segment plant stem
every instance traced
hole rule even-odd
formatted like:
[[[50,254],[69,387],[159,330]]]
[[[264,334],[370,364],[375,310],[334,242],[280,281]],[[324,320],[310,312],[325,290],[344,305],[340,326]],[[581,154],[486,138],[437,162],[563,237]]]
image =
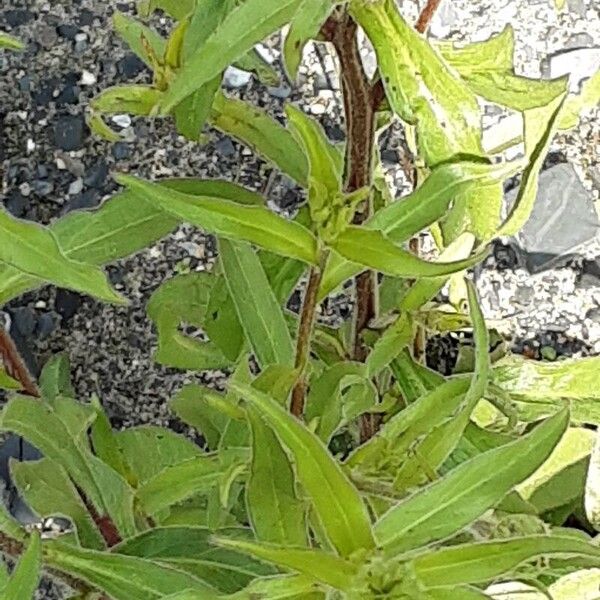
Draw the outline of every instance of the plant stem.
[[[38,387],[20,355],[11,337],[0,323],[0,366],[3,363],[9,376],[20,383],[24,392],[29,395],[35,397],[40,397],[40,391]]]
[[[295,367],[299,372],[297,381],[292,391],[290,411],[295,416],[301,419],[304,409],[307,386],[306,369],[309,358],[311,339],[316,313],[318,292],[322,277],[322,268],[325,262],[322,258],[320,266],[313,266],[310,271],[308,283],[306,289],[301,312],[297,338],[295,363]]]
[[[424,33],[427,29],[436,11],[441,3],[441,0],[428,0],[426,5],[420,14],[416,23],[415,27],[420,33]]]
[[[328,22],[324,29],[325,37],[334,45],[339,59],[345,112],[347,141],[346,146],[346,176],[345,188],[348,194],[371,184],[371,172],[375,135],[375,118],[376,106],[380,100],[364,70],[360,54],[357,37],[357,24],[347,12],[342,12],[334,23]],[[362,333],[377,312],[377,287],[376,274],[372,271],[365,271],[355,278],[355,302],[353,330],[353,345],[352,358],[363,363],[367,356],[368,350],[362,339]],[[370,439],[377,429],[376,417],[372,415],[365,415],[361,420],[361,439]],[[364,223],[371,214],[371,204],[368,200],[355,216],[354,224]]]

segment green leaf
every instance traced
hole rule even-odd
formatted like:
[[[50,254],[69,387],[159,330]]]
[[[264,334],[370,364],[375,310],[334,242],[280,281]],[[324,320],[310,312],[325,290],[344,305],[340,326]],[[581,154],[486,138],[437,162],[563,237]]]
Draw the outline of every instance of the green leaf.
[[[565,99],[565,103],[558,119],[558,129],[565,130],[577,126],[582,113],[595,107],[600,103],[600,70],[591,77],[582,83],[580,92],[574,96],[570,95]]]
[[[321,126],[313,119],[309,117],[301,110],[289,104],[286,108],[286,113],[293,133],[300,144],[308,160],[309,168],[309,178],[321,184],[329,194],[333,195],[341,191],[341,179],[343,166],[339,152],[328,139]],[[320,207],[311,207],[312,211]]]
[[[213,544],[211,539],[215,532],[206,528],[194,527],[158,527],[126,540],[111,550],[116,553],[150,559],[189,573],[224,593],[233,593],[248,585],[253,579],[273,574],[273,569],[236,551],[217,547]],[[249,530],[231,528],[219,530],[219,534],[239,538],[249,537]]]
[[[275,87],[281,85],[281,79],[279,73],[275,67],[270,64],[255,48],[236,60],[234,64],[239,69],[254,73],[258,80],[265,85]]]
[[[119,35],[128,45],[133,52],[149,67],[152,69],[156,66],[155,59],[157,58],[162,59],[165,53],[166,45],[166,40],[156,32],[137,20],[120,11],[116,11],[113,15],[113,26],[115,30]],[[148,47],[154,55],[154,58],[148,53]]]
[[[411,319],[407,313],[402,313],[393,324],[388,327],[376,342],[373,348],[367,357],[366,364],[369,379],[375,377],[393,361],[403,349],[413,341],[413,328]]]
[[[194,384],[190,384],[183,387],[177,395],[170,401],[170,406],[174,413],[182,420],[200,431],[207,442],[210,449],[215,450],[218,448],[219,442],[226,428],[229,418],[223,412],[216,409],[208,400],[202,387]]]
[[[442,589],[436,589],[428,590],[428,594],[431,600],[489,600],[492,598],[478,589],[467,587],[457,587],[450,589],[446,588]]]
[[[331,542],[342,556],[350,556],[355,550],[372,548],[374,544],[370,524],[366,510],[358,493],[320,440],[293,417],[280,405],[270,397],[246,385],[234,383],[229,385],[233,391],[246,399],[260,412],[261,416],[293,456],[297,477],[310,499],[323,527]]]
[[[364,229],[356,226],[349,226],[332,244],[333,249],[347,259],[370,268],[392,276],[409,278],[434,277],[456,273],[468,268],[479,262],[484,258],[484,254],[479,254],[464,260],[449,263],[433,262],[428,262],[401,248],[388,239],[380,231]]]
[[[415,456],[410,457],[398,470],[395,476],[395,488],[404,490],[421,483],[424,475],[421,462],[426,461],[430,471],[436,472],[455,448],[463,434],[473,411],[485,393],[490,376],[491,368],[489,354],[489,334],[478,301],[474,285],[469,280],[467,288],[475,346],[475,370],[471,383],[462,403],[458,406],[457,410],[439,425],[432,427],[422,440],[413,446],[412,450]]]
[[[66,472],[59,464],[52,460],[45,458],[38,461],[18,462],[11,459],[10,468],[11,477],[17,488],[29,507],[40,517],[61,516],[69,518],[76,527],[78,539],[82,546],[97,549],[103,549],[105,545],[102,537],[71,480]]]
[[[291,19],[299,5],[299,0],[246,0],[227,15],[221,24],[194,53],[175,77],[160,104],[163,113],[167,113],[182,100],[223,71],[227,66],[250,50],[257,43],[280,28]]]
[[[319,550],[290,548],[288,545],[280,546],[273,544],[256,543],[242,540],[233,540],[221,537],[216,537],[215,542],[219,545],[247,553],[259,559],[264,560],[311,577],[338,590],[348,590],[358,569],[354,564],[336,556]]]
[[[5,33],[0,32],[0,49],[5,48],[13,50],[20,50],[24,49],[24,45],[21,41],[16,38]]]
[[[216,485],[222,472],[221,466],[215,456],[205,455],[173,465],[161,471],[153,477],[144,482],[137,490],[136,497],[139,503],[148,514],[153,515],[162,509],[183,501],[195,495],[205,492]]]
[[[64,254],[74,260],[99,265],[127,256],[148,246],[170,233],[181,221],[171,216],[152,203],[129,192],[116,194],[95,211],[75,211],[53,224],[51,228]],[[233,194],[241,201],[247,202],[260,196],[228,182],[187,179],[165,180],[161,184],[190,194],[224,196],[229,198]],[[42,285],[44,281],[25,274],[10,266],[0,263],[0,304],[26,291]]]
[[[125,462],[129,471],[133,473],[138,483],[146,482],[168,468],[192,459],[205,456],[202,450],[190,440],[181,435],[162,427],[146,425],[116,432],[114,436],[117,449]]]
[[[446,538],[459,531],[501,500],[512,488],[534,472],[548,457],[566,429],[569,417],[568,412],[564,410],[542,423],[530,433],[511,443],[483,454],[462,464],[443,478],[423,488],[393,508],[381,518],[375,526],[375,532],[378,540],[387,554],[398,554]]]
[[[20,523],[11,515],[5,502],[0,502],[0,532],[16,540],[23,541],[26,539],[26,532],[21,523]]]
[[[403,19],[394,0],[378,0],[374,2],[362,2],[356,1],[351,4],[351,11],[373,44],[387,97],[393,110],[408,124],[415,125],[420,152],[428,166],[433,166],[461,154],[482,155],[480,113],[475,96],[455,73],[448,68],[435,49]]]
[[[325,600],[325,594],[318,591],[319,586],[315,582],[313,578],[297,575],[282,575],[277,577],[260,578],[255,580],[245,589],[237,593],[230,596],[227,600],[254,600],[264,598],[271,600]]]
[[[32,222],[21,221],[13,218],[4,210],[0,210],[0,231],[3,241],[0,247],[0,260],[24,275],[33,276],[57,285],[94,296],[105,301],[123,304],[125,300],[111,288],[105,274],[97,267],[67,258],[59,246],[57,239],[51,230]]]
[[[171,190],[159,185],[124,175],[119,175],[118,181],[132,190],[136,196],[150,200],[170,213],[193,224],[204,228],[211,232],[226,238],[251,242],[273,252],[312,264],[317,263],[317,242],[313,235],[306,229],[300,225],[280,217],[266,208],[250,206],[241,206],[235,202],[209,197],[192,196]]]
[[[303,0],[299,5],[296,13],[291,20],[290,27],[284,42],[283,49],[283,55],[284,63],[289,79],[294,82],[301,61],[305,44],[312,38],[317,37],[321,27],[334,7],[334,3],[327,0]]]
[[[347,361],[334,363],[321,374],[312,380],[306,403],[305,416],[308,423],[317,422],[316,433],[323,442],[328,443],[331,437],[339,428],[345,420],[344,410],[347,404],[347,393],[352,386],[364,386],[368,379],[365,364]]]
[[[18,562],[12,575],[3,591],[2,600],[26,600],[34,597],[41,576],[42,556],[40,537],[37,533],[33,533],[29,540],[27,548]]]
[[[21,390],[22,388],[21,384],[17,381],[8,375],[6,371],[3,367],[0,367],[0,389],[9,390]]]
[[[210,116],[215,96],[219,91],[221,84],[221,78],[217,77],[202,86],[202,87],[183,100],[173,110],[177,132],[192,141],[198,141],[201,139],[204,126]]]
[[[136,115],[145,116],[151,114],[153,108],[162,96],[162,92],[151,86],[147,85],[121,85],[107,88],[92,100],[90,104],[91,109],[100,113],[109,113],[126,112]]]
[[[163,283],[152,295],[147,306],[148,317],[154,322],[158,332],[158,346],[154,359],[161,364],[182,369],[200,370],[222,368],[231,365],[232,361],[225,356],[213,341],[199,341],[179,331],[182,323],[202,328],[205,320],[211,292],[215,279],[210,273],[193,273],[177,276]]]
[[[409,405],[406,409],[395,415],[383,426],[375,436],[355,450],[347,460],[346,465],[350,468],[357,468],[361,471],[374,470],[377,474],[391,467],[393,474],[398,470],[398,462],[402,463],[406,460],[409,449],[414,442],[451,417],[463,402],[464,396],[470,386],[470,380],[463,378],[451,378]]]
[[[252,458],[250,468],[250,475],[246,485],[246,503],[251,524],[257,540],[301,547],[307,545],[307,527],[305,519],[305,505],[299,498],[295,488],[294,474],[288,458],[275,434],[262,420],[256,410],[251,407],[246,411],[252,432]]]
[[[69,360],[66,354],[58,354],[53,356],[47,361],[42,370],[39,380],[39,386],[44,399],[51,401],[60,396],[71,398],[75,398],[75,392],[71,382],[70,373],[70,365]]]
[[[555,362],[545,362],[529,360],[519,357],[514,356],[506,358],[494,365],[494,377],[499,386],[510,394],[511,399],[516,402],[521,418],[528,420],[533,420],[552,413],[557,407],[564,406],[565,400],[570,401],[573,424],[594,423],[600,424],[600,410],[598,406],[600,395],[597,384],[597,375],[600,368],[600,358],[594,357],[562,360]]]
[[[513,63],[513,58],[515,46],[514,29],[508,25],[501,33],[481,42],[477,42],[458,48],[451,43],[441,43],[436,46],[447,63],[457,71],[475,94],[487,100],[514,110],[523,111],[548,104],[566,91],[567,77],[549,81],[533,79],[515,75]]]
[[[55,461],[63,467],[101,517],[109,516],[122,536],[132,535],[136,530],[133,508],[133,492],[123,478],[91,453],[87,439],[87,430],[94,417],[94,411],[87,407],[69,399],[59,397],[51,404],[42,402],[36,399],[15,396],[4,408],[2,415],[2,429],[16,433],[26,439],[42,452],[46,457]]]
[[[517,197],[506,220],[501,227],[498,235],[515,235],[527,221],[531,213],[537,195],[539,174],[541,169],[548,149],[554,134],[556,125],[562,110],[564,99],[564,94],[559,99],[542,108],[525,113],[525,138],[526,152],[529,158],[529,163],[524,172]]]
[[[490,582],[513,571],[523,563],[537,559],[554,557],[575,558],[584,557],[592,559],[600,564],[600,550],[589,543],[572,537],[561,537],[557,535],[538,535],[497,541],[490,541],[468,544],[445,548],[440,548],[435,551],[413,559],[414,567],[418,578],[428,587],[441,587],[472,583],[479,584]]]
[[[219,242],[219,255],[225,278],[241,324],[260,365],[264,368],[272,364],[292,365],[294,361],[294,346],[280,305],[276,300],[258,256],[252,247],[248,244],[232,242],[224,239]]]
[[[243,101],[227,97],[221,93],[217,93],[214,99],[210,121],[213,126],[249,146],[252,150],[276,165],[279,169],[301,185],[306,185],[308,181],[308,164],[302,148],[293,136],[291,132],[270,116],[266,112]]]
[[[83,579],[108,594],[115,600],[158,600],[164,596],[178,591],[193,590],[203,594],[202,598],[208,600],[216,599],[217,595],[214,589],[197,578],[185,572],[149,559],[77,548],[56,542],[50,542],[45,545],[44,552],[46,563],[62,571]]]

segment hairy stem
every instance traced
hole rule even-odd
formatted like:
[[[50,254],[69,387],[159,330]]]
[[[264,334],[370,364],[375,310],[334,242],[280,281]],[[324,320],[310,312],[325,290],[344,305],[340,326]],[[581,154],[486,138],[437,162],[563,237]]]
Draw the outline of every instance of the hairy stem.
[[[6,371],[9,376],[20,383],[24,392],[29,395],[35,397],[40,397],[40,391],[33,377],[30,373],[19,353],[11,337],[0,323],[0,367],[3,362]]]
[[[441,0],[428,0],[426,5],[420,14],[416,23],[415,27],[420,33],[424,33],[427,29],[436,11],[441,3]]]
[[[325,260],[322,260],[320,266],[311,268],[303,302],[300,318],[297,339],[295,363],[295,367],[299,372],[297,381],[292,391],[290,412],[296,417],[301,418],[304,410],[305,400],[307,388],[306,369],[309,358],[311,339],[316,313],[318,292],[322,277],[322,266]]]
[[[334,45],[339,59],[345,112],[347,141],[346,146],[346,191],[350,193],[371,184],[371,172],[373,152],[375,140],[375,120],[376,104],[380,102],[372,85],[364,70],[360,55],[357,37],[357,24],[348,13],[344,12],[338,17],[333,25],[327,23],[324,32],[327,39]],[[377,312],[377,289],[376,274],[372,271],[366,271],[355,277],[355,304],[353,330],[353,360],[365,361],[368,351],[362,339],[362,333]],[[377,428],[376,417],[367,414],[361,421],[361,437],[365,440],[371,438]],[[366,221],[371,214],[371,205],[368,200],[355,215],[354,223],[360,224]]]

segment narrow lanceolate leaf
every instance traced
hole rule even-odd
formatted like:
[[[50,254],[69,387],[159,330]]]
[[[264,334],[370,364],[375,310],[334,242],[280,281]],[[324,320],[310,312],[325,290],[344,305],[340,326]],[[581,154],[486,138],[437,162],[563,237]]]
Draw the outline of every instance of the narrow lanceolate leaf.
[[[257,253],[249,244],[229,241],[224,239],[219,242],[220,261],[229,291],[234,303],[238,317],[260,365],[264,368],[272,364],[292,365],[294,360],[294,346],[282,310],[273,293]]]
[[[307,549],[294,549],[287,545],[263,544],[240,540],[235,540],[219,537],[214,542],[224,547],[247,553],[255,557],[272,563],[278,566],[293,570],[313,578],[338,590],[345,590],[350,588],[357,570],[356,565],[334,555],[319,550]]]
[[[475,371],[469,387],[463,401],[451,415],[440,424],[431,428],[421,441],[411,448],[415,455],[408,458],[395,475],[395,489],[407,489],[420,483],[424,477],[421,461],[426,461],[430,470],[436,472],[448,457],[456,446],[463,435],[466,427],[470,421],[471,414],[484,395],[490,378],[489,335],[479,304],[474,285],[469,281],[467,285],[471,320],[473,324],[473,329],[475,345]]]
[[[380,231],[364,229],[356,226],[349,226],[332,244],[333,248],[342,256],[349,260],[391,276],[411,278],[434,277],[456,273],[468,268],[479,262],[484,258],[486,254],[479,254],[467,259],[450,263],[428,262],[421,259],[396,245],[387,238]]]
[[[291,132],[264,111],[243,101],[227,97],[221,93],[217,93],[213,101],[212,110],[210,118],[211,125],[245,144],[258,154],[273,163],[283,172],[301,185],[306,185],[308,180],[308,164],[302,148],[293,136]]]
[[[106,275],[96,267],[67,258],[59,246],[55,235],[48,229],[32,222],[26,222],[12,218],[6,211],[0,209],[0,234],[2,241],[0,248],[0,263],[4,263],[26,276],[32,276],[57,285],[88,294],[110,302],[123,303],[124,299],[110,287]]]
[[[292,455],[298,479],[306,492],[323,527],[332,544],[341,555],[347,557],[359,549],[372,548],[374,544],[370,522],[364,505],[357,491],[347,478],[340,467],[331,456],[324,444],[272,398],[248,386],[236,383],[231,386],[232,390],[250,402]]]
[[[472,587],[465,586],[465,587],[444,588],[428,590],[428,595],[431,600],[492,600],[492,597],[483,592],[482,591]]]
[[[203,594],[202,599],[215,600],[218,594],[212,587],[186,572],[152,560],[118,554],[113,554],[69,546],[58,542],[45,544],[44,555],[45,561],[49,566],[83,579],[106,593],[114,600],[157,600],[169,594],[179,591],[193,590]]]
[[[542,109],[525,113],[525,137],[526,151],[529,157],[529,163],[524,172],[518,194],[514,204],[506,220],[500,228],[499,235],[513,235],[519,231],[529,218],[537,195],[539,174],[541,169],[548,149],[554,134],[557,122],[560,117],[564,100],[564,94],[558,100],[554,101]],[[533,112],[537,113],[534,117]]]
[[[9,390],[20,390],[22,387],[20,383],[8,375],[7,371],[2,367],[0,367],[0,389]]]
[[[219,198],[192,196],[167,189],[163,186],[120,174],[117,180],[131,189],[135,196],[149,200],[173,215],[225,238],[250,242],[273,252],[312,264],[317,264],[317,240],[304,226],[280,217],[266,208],[250,206],[241,206],[237,203]]]
[[[390,510],[375,524],[375,532],[378,542],[389,555],[398,554],[448,537],[457,532],[499,502],[516,485],[534,472],[548,457],[566,429],[569,418],[568,411],[564,410],[542,423],[530,433],[511,443],[484,453],[456,468],[443,478],[425,487]]]
[[[414,567],[418,577],[427,587],[441,587],[465,584],[481,584],[489,582],[513,571],[523,563],[543,558],[585,558],[600,564],[600,549],[585,541],[574,537],[560,537],[560,535],[538,535],[502,540],[467,544],[446,548],[441,548],[413,559]]]
[[[214,341],[200,341],[182,333],[180,327],[183,322],[203,329],[211,292],[215,282],[215,277],[207,273],[190,273],[177,276],[165,282],[155,291],[147,305],[147,314],[156,326],[158,333],[158,347],[154,357],[157,362],[174,368],[199,370],[225,367],[231,365],[232,361],[224,355]]]
[[[325,600],[325,593],[319,590],[320,585],[316,583],[313,578],[299,575],[279,575],[281,576],[255,579],[249,586],[237,593],[229,597],[228,600],[254,600],[257,598],[267,598],[270,600],[300,600]],[[195,598],[192,600],[201,600]]]
[[[70,373],[70,365],[68,357],[64,354],[56,354],[49,359],[44,366],[39,379],[39,386],[43,397],[48,400],[52,401],[59,396],[70,398],[75,398],[75,392],[71,382]]]
[[[325,22],[335,3],[327,0],[302,0],[296,13],[291,21],[289,30],[284,42],[283,51],[284,64],[289,78],[294,81],[301,61],[304,47],[309,40],[317,36],[322,25]]]
[[[600,70],[582,84],[579,93],[573,96],[568,96],[566,100],[562,111],[558,120],[558,128],[562,130],[571,128],[576,126],[582,113],[595,107],[600,103]]]
[[[34,532],[30,538],[27,548],[21,557],[16,566],[14,571],[2,593],[3,600],[27,600],[33,598],[39,582],[41,574],[42,559],[41,542],[38,532]]]
[[[152,69],[156,66],[156,59],[162,59],[164,55],[166,46],[166,40],[156,32],[137,20],[120,11],[116,11],[113,15],[113,25],[115,30],[124,41],[128,44],[130,48],[146,65]]]
[[[258,540],[299,547],[305,546],[307,539],[307,528],[305,520],[305,505],[298,497],[295,487],[294,474],[289,460],[278,439],[271,429],[267,427],[254,408],[249,408],[247,412],[252,432],[252,455],[249,478],[246,487],[246,504],[253,530]]]
[[[5,48],[13,50],[20,50],[24,48],[24,44],[16,38],[7,34],[0,32],[0,49]]]
[[[36,514],[42,518],[55,515],[61,515],[70,519],[76,527],[78,540],[83,546],[96,549],[103,549],[105,545],[99,532],[75,487],[64,469],[55,461],[45,458],[39,461],[31,461],[23,462],[11,461],[10,470],[12,479],[20,493],[28,505]]]
[[[394,111],[406,122],[416,126],[418,143],[426,163],[430,166],[443,162],[458,154],[482,155],[480,115],[476,98],[463,81],[449,69],[435,49],[404,20],[394,0],[378,0],[374,2],[357,1],[351,3],[351,11],[375,47],[379,68],[389,101]]]
[[[413,336],[413,330],[412,321],[407,313],[402,313],[398,318],[380,337],[367,357],[366,364],[369,378],[375,377],[393,361],[404,348],[411,343]]]
[[[175,465],[165,469],[139,487],[136,495],[140,504],[147,513],[151,515],[169,506],[183,501],[193,496],[207,491],[217,484],[221,473],[221,468],[216,458],[212,456],[202,456]]]
[[[179,102],[219,74],[230,64],[250,50],[255,44],[276,31],[291,19],[298,7],[300,0],[247,0],[229,13],[218,28],[208,38],[188,59],[171,84],[160,104],[163,113],[169,113]]]
[[[187,526],[185,527],[157,527],[125,541],[112,549],[114,553],[149,559],[183,570],[198,578],[224,593],[233,593],[243,588],[255,578],[273,575],[275,569],[238,551],[218,547],[211,541],[216,531],[205,528]],[[249,529],[236,528],[218,530],[218,535],[243,539],[252,537]]]
[[[150,114],[153,108],[160,98],[163,93],[149,85],[123,85],[121,86],[109,87],[93,99],[90,105],[92,109],[101,113],[109,113],[126,112],[136,115],[146,116]]]
[[[342,171],[341,156],[338,151],[329,141],[320,125],[299,109],[291,105],[287,105],[286,111],[293,133],[301,145],[308,159],[310,178],[320,183],[329,193],[334,194],[340,190]]]
[[[530,79],[525,77],[517,76],[514,72],[513,58],[515,46],[514,29],[508,25],[503,32],[484,41],[457,48],[451,43],[440,43],[437,47],[448,64],[456,69],[474,93],[490,101],[518,111],[523,111],[546,105],[566,91],[567,79],[547,80]]]
[[[550,414],[566,400],[570,401],[572,420],[576,423],[589,423],[600,424],[600,391],[597,385],[597,379],[600,366],[600,357],[588,357],[575,360],[563,360],[555,362],[543,362],[524,359],[520,357],[512,356],[499,361],[494,367],[494,376],[496,381],[518,404],[519,412],[524,419],[531,420]]]

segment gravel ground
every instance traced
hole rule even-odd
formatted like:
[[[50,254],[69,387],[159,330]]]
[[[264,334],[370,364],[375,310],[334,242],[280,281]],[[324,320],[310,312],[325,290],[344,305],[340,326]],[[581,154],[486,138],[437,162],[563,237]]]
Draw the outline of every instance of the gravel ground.
[[[0,53],[0,151],[1,197],[6,207],[17,216],[48,223],[71,210],[96,206],[116,190],[110,172],[127,171],[150,177],[180,176],[217,177],[233,180],[267,194],[274,205],[286,208],[298,204],[300,191],[240,145],[212,131],[205,147],[190,143],[177,136],[170,121],[118,119],[125,141],[113,144],[96,139],[85,127],[84,107],[97,92],[117,83],[149,81],[149,72],[111,31],[110,16],[115,9],[135,13],[133,2],[78,0],[0,0],[0,28],[20,37],[29,44],[23,54]],[[132,301],[127,308],[108,306],[74,293],[49,287],[27,295],[9,304],[14,332],[34,371],[56,352],[67,352],[72,362],[76,389],[82,400],[97,392],[117,427],[150,422],[177,427],[165,403],[186,381],[222,379],[220,372],[195,376],[156,365],[151,358],[157,339],[145,312],[146,301],[159,284],[184,268],[201,271],[211,267],[214,245],[200,232],[184,227],[147,251],[108,267],[112,282]],[[559,355],[600,353],[600,242],[597,235],[549,269],[532,276],[524,267],[521,247],[497,243],[493,254],[476,274],[486,316],[497,321],[499,329],[513,338],[516,348],[536,357],[548,346]],[[532,77],[560,74],[563,63],[584,73],[600,61],[600,52],[594,45],[600,38],[600,0],[568,0],[567,8],[557,16],[550,0],[445,0],[430,29],[433,36],[462,42],[486,39],[509,23],[515,27],[517,72]],[[307,48],[307,63],[301,70],[298,89],[267,89],[253,79],[232,73],[226,84],[234,92],[280,115],[284,99],[306,102],[333,139],[342,139],[339,85],[334,62],[325,45]],[[585,188],[590,206],[600,198],[600,131],[599,110],[589,112],[576,130],[558,137],[553,145],[553,162],[570,162]],[[399,191],[405,186],[398,160],[398,135],[386,135],[382,154],[390,186]],[[423,2],[405,2],[407,15],[414,16]],[[491,127],[507,115],[494,110],[486,122]],[[365,45],[365,63],[373,69],[373,56]],[[579,49],[577,58],[563,53]]]

